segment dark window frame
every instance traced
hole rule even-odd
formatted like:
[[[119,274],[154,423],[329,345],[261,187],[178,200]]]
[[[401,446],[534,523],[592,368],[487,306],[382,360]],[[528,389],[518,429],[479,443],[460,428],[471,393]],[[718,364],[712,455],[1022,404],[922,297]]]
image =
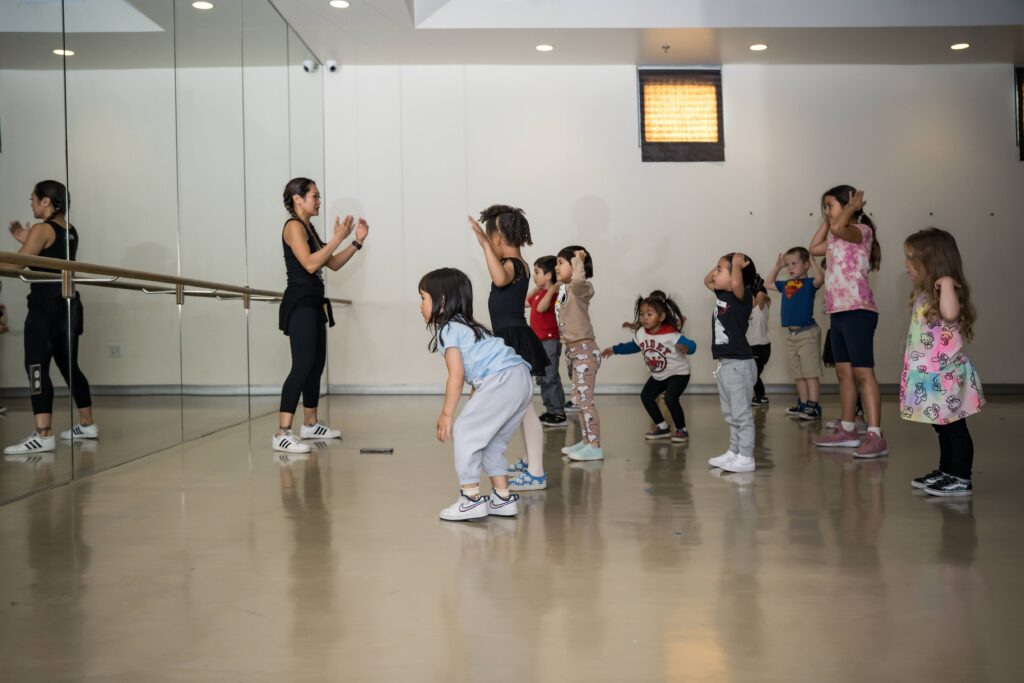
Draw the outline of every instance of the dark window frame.
[[[1016,83],[1015,94],[1015,110],[1017,126],[1017,142],[1019,149],[1020,160],[1024,162],[1024,65],[1015,66]]]
[[[637,86],[639,117],[639,136],[642,162],[725,162],[725,147],[722,73],[721,69],[651,68],[638,68]],[[645,115],[643,89],[646,82],[654,82],[665,76],[685,76],[714,85],[716,90],[717,108],[718,142],[646,142],[645,137]]]

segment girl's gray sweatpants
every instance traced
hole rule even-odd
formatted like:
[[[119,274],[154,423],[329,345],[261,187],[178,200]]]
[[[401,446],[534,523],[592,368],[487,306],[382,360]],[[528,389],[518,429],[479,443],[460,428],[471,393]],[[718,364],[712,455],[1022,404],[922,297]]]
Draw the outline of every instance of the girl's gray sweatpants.
[[[507,474],[508,464],[504,456],[508,441],[520,426],[532,398],[533,384],[528,364],[518,364],[473,384],[475,390],[454,423],[453,434],[455,457],[455,467],[461,486],[479,483],[482,470],[490,477]]]

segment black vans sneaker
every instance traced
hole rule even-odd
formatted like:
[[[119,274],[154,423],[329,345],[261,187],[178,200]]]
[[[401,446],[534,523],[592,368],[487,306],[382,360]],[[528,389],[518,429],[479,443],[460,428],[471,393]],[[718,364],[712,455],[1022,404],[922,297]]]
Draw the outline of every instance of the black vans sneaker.
[[[948,476],[944,476],[943,478],[924,489],[925,493],[936,496],[949,497],[953,497],[968,496],[972,495],[972,485],[971,480]]]
[[[939,470],[933,470],[932,472],[913,479],[911,483],[912,487],[919,489],[926,489],[947,476]]]

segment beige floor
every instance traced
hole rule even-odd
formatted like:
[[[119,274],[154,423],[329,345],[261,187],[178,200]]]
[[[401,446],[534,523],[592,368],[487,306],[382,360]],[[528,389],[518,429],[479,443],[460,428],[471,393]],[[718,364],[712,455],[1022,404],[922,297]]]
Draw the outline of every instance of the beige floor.
[[[333,397],[326,403],[331,421],[346,428],[345,441],[322,445],[310,460],[289,465],[276,463],[268,447],[273,415],[0,507],[0,680],[7,681],[1014,681],[1020,680],[1019,641],[1024,628],[1024,516],[1021,399],[996,399],[971,425],[978,448],[975,500],[932,500],[911,492],[908,479],[934,466],[936,442],[929,428],[889,419],[890,458],[864,462],[812,448],[813,426],[784,418],[782,397],[758,417],[758,470],[750,482],[718,476],[704,462],[726,445],[716,397],[689,397],[684,401],[694,438],[688,446],[643,443],[647,421],[636,398],[600,397],[607,461],[569,465],[556,450],[576,433],[549,432],[545,449],[551,489],[523,496],[520,518],[461,524],[438,522],[436,514],[456,493],[450,449],[432,438],[439,398]],[[360,455],[361,446],[394,446],[394,455]]]

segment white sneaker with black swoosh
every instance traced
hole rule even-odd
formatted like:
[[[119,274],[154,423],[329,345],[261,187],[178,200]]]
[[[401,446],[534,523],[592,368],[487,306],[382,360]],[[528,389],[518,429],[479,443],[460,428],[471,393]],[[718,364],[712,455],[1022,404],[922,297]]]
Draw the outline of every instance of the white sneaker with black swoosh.
[[[441,510],[439,515],[442,520],[451,521],[463,521],[488,517],[488,508],[489,496],[483,495],[479,496],[475,499],[470,498],[460,492],[459,498],[451,505]]]
[[[299,440],[290,429],[279,434],[275,434],[272,438],[272,448],[277,451],[288,453],[306,454],[310,452],[310,447]]]
[[[30,436],[15,444],[4,449],[4,455],[20,455],[34,453],[55,451],[56,439],[52,436],[46,437],[40,436],[35,430]]]
[[[518,514],[517,503],[520,497],[518,494],[510,493],[508,499],[503,499],[496,492],[489,496],[488,507],[488,514],[498,516],[510,517]]]
[[[302,439],[338,439],[342,437],[342,431],[331,428],[323,422],[319,422],[314,425],[310,426],[303,424],[300,431],[300,435]]]

